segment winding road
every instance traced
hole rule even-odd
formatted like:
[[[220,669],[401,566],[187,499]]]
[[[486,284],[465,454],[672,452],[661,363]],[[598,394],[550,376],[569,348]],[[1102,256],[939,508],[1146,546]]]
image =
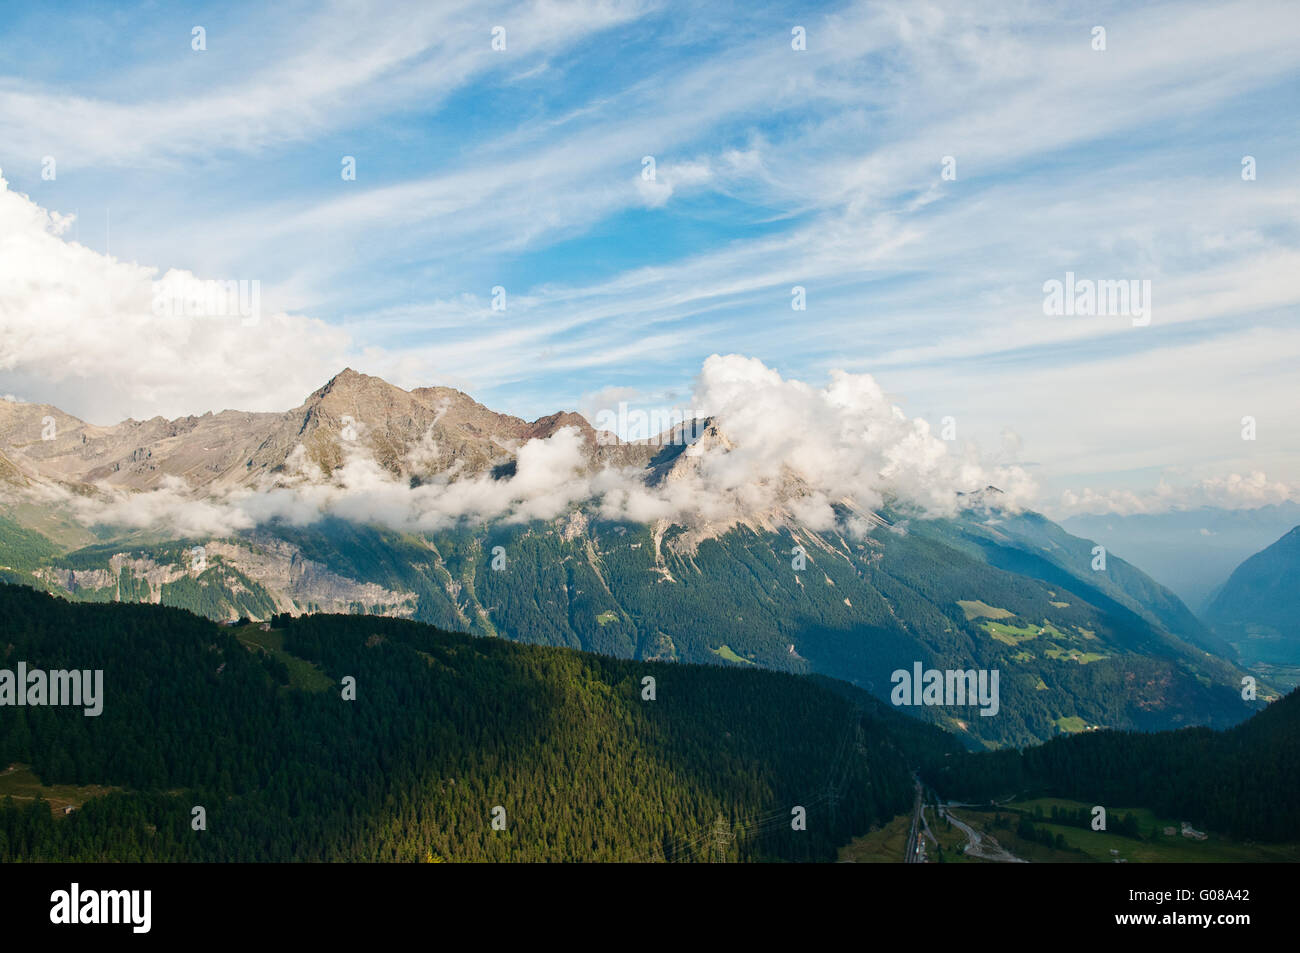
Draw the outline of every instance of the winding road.
[[[950,822],[967,836],[968,842],[962,852],[970,856],[995,862],[1014,863],[1023,863],[1027,862],[1006,850],[991,835],[981,834],[952,814],[949,804],[941,808],[941,816],[946,816]]]

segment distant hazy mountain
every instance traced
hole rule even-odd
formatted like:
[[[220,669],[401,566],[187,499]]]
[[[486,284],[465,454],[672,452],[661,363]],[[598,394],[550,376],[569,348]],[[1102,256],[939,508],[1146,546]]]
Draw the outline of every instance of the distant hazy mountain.
[[[978,705],[908,709],[957,733],[970,745],[1022,744],[1095,726],[1152,729],[1195,724],[1232,725],[1248,715],[1230,646],[1194,617],[1175,595],[1116,554],[1094,570],[1091,541],[1073,536],[1042,516],[1005,510],[994,488],[967,496],[956,516],[935,519],[896,499],[866,509],[847,497],[833,503],[834,523],[808,510],[806,485],[781,470],[761,485],[745,483],[744,458],[719,420],[676,429],[666,441],[623,443],[570,413],[529,422],[497,413],[448,388],[404,389],[346,370],[292,411],[274,415],[233,412],[95,427],[43,406],[0,404],[0,446],[11,504],[0,508],[0,577],[85,601],[161,602],[218,619],[324,612],[400,616],[478,635],[577,648],[627,658],[755,666],[838,677],[888,700],[895,671],[986,669],[1001,672],[997,715],[982,716]],[[706,480],[733,486],[745,509],[662,515],[651,506],[617,515],[583,499],[546,510],[547,499],[575,481],[616,480],[615,494],[650,486],[667,499],[692,499]],[[558,484],[538,483],[537,441],[558,435],[569,452]],[[391,510],[413,498],[426,508],[469,512],[457,522],[393,522]],[[476,517],[484,499],[540,500],[510,517]],[[71,515],[82,505],[110,508],[123,525],[96,524],[93,533]],[[314,501],[338,490],[337,478],[352,481],[340,507],[324,511]],[[170,523],[138,521],[170,506]],[[44,418],[54,418],[57,433],[43,440]]]
[[[1300,665],[1300,526],[1296,526],[1280,539],[1244,561],[1215,595],[1207,608],[1206,617],[1213,625],[1240,646],[1243,654],[1274,664]]]
[[[1192,609],[1199,613],[1240,562],[1279,538],[1300,521],[1300,504],[1287,502],[1250,509],[1227,509],[1207,507],[1156,514],[1074,516],[1060,521],[1060,525],[1072,534],[1094,539],[1135,565],[1179,596]]]

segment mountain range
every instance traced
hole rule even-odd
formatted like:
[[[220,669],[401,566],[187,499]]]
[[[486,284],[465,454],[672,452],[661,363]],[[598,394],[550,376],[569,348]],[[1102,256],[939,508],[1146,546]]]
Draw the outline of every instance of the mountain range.
[[[594,428],[578,413],[557,413],[531,421],[493,412],[459,391],[437,386],[405,390],[347,369],[288,412],[225,412],[95,426],[48,406],[0,401],[0,578],[84,601],[152,602],[189,609],[217,620],[333,612],[396,616],[459,631],[651,661],[699,662],[831,675],[888,699],[893,673],[914,667],[1002,672],[999,716],[982,718],[977,707],[915,709],[977,748],[1024,744],[1099,727],[1156,729],[1198,724],[1227,727],[1250,715],[1261,702],[1243,702],[1233,646],[1197,619],[1173,593],[1113,553],[1099,564],[1094,544],[1008,502],[994,486],[956,494],[946,512],[918,505],[906,480],[882,492],[825,492],[785,455],[779,467],[753,468],[760,440],[722,416],[676,423],[656,438],[630,442]]]

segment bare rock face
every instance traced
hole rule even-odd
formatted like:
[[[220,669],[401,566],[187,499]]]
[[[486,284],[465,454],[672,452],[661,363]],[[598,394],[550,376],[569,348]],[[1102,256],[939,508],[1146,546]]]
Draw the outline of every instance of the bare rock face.
[[[0,445],[13,464],[27,476],[63,484],[100,484],[128,489],[149,489],[162,485],[167,477],[181,478],[191,487],[238,483],[249,467],[247,463],[287,415],[227,412],[167,421],[160,417],[147,421],[128,420],[110,427],[93,426],[49,406],[0,402]]]
[[[657,439],[662,448],[651,461],[649,481],[656,484],[681,482],[701,475],[701,461],[704,455],[711,453],[727,453],[735,446],[712,419],[702,421],[692,421],[679,425]]]
[[[276,602],[277,611],[298,615],[313,606],[317,611],[346,613],[355,605],[364,606],[367,613],[408,617],[414,614],[417,601],[416,593],[389,590],[377,584],[347,578],[304,556],[298,547],[267,534],[258,533],[251,539],[237,543],[218,541],[206,543],[205,548],[209,556],[233,567],[261,584]]]
[[[437,386],[406,390],[347,367],[308,397],[299,407],[275,414],[228,410],[175,419],[127,420],[109,427],[91,425],[48,405],[0,401],[0,493],[9,498],[48,484],[84,496],[102,496],[108,491],[149,491],[169,487],[197,498],[223,496],[231,491],[326,480],[353,461],[379,467],[409,485],[475,478],[510,479],[515,473],[518,453],[530,440],[547,440],[569,427],[581,438],[584,476],[608,468],[683,500],[713,484],[736,446],[714,419],[682,420],[653,438],[624,442],[573,412],[558,412],[530,421],[493,411],[457,389]],[[810,489],[788,470],[756,480],[755,492],[707,515],[687,510],[675,516],[685,530],[671,541],[670,549],[691,556],[700,544],[742,524],[759,533],[799,524],[790,504]],[[343,579],[325,580],[303,566],[292,581],[266,561],[247,567],[253,578],[277,577],[269,588],[294,604],[345,605],[348,601],[383,607],[404,606],[410,594],[351,590]],[[563,526],[566,540],[586,534],[585,516]],[[661,531],[656,534],[657,563],[662,563]]]
[[[0,454],[0,485],[8,484],[20,487],[28,486],[30,482],[20,469],[16,466],[2,454]]]
[[[550,438],[565,426],[575,428],[583,439],[589,467],[646,465],[657,450],[644,444],[622,443],[608,433],[599,433],[577,413],[561,412],[530,422],[490,410],[460,391],[444,387],[425,387],[407,391],[349,368],[338,374],[298,407],[280,414],[226,411],[176,419],[128,420],[110,427],[94,426],[47,405],[0,402],[0,481],[21,484],[34,479],[66,485],[95,485],[134,490],[155,489],[176,478],[193,490],[260,486],[302,471],[304,464],[326,475],[343,466],[354,452],[372,459],[394,474],[420,481],[436,476],[511,475],[518,449],[529,440]]]
[[[73,593],[83,590],[97,590],[106,588],[115,584],[116,578],[110,571],[101,569],[83,570],[74,570],[56,567],[43,567],[35,571],[36,577]]]

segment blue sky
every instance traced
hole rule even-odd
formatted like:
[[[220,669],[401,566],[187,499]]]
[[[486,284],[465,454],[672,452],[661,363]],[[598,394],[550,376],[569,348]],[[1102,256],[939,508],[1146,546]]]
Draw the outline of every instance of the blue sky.
[[[8,10],[0,35],[0,165],[13,202],[3,224],[15,235],[30,206],[77,218],[49,241],[10,242],[0,390],[95,420],[292,406],[346,364],[404,386],[455,385],[493,408],[531,417],[568,407],[592,413],[623,400],[690,405],[694,378],[710,353],[740,353],[820,387],[833,369],[872,374],[910,416],[956,419],[960,441],[1040,474],[1046,510],[1090,488],[1101,507],[1172,484],[1188,488],[1260,473],[1245,501],[1287,497],[1300,482],[1296,368],[1300,352],[1300,184],[1295,108],[1300,99],[1300,13],[1292,2],[1211,4],[885,3],[802,5],[583,2],[560,4],[52,4]],[[156,269],[221,280],[259,280],[266,321],[159,332],[114,289]],[[1152,322],[1140,328],[1122,316],[1045,316],[1043,283],[1070,272],[1092,279],[1151,281]],[[16,284],[28,254],[59,257],[60,294]],[[1240,439],[1244,415],[1258,420],[1257,440]],[[791,310],[793,286],[806,288],[807,310]],[[340,177],[343,156],[356,157],[356,181]],[[506,311],[491,310],[493,287],[506,288]],[[1255,158],[1257,178],[1242,180],[1242,157]],[[793,27],[804,27],[807,49],[792,50]],[[492,49],[493,27],[505,27],[506,50]],[[205,29],[206,50],[192,50],[193,27]],[[643,178],[643,156],[655,157],[655,181]],[[955,159],[956,179],[942,178],[944,156]]]

